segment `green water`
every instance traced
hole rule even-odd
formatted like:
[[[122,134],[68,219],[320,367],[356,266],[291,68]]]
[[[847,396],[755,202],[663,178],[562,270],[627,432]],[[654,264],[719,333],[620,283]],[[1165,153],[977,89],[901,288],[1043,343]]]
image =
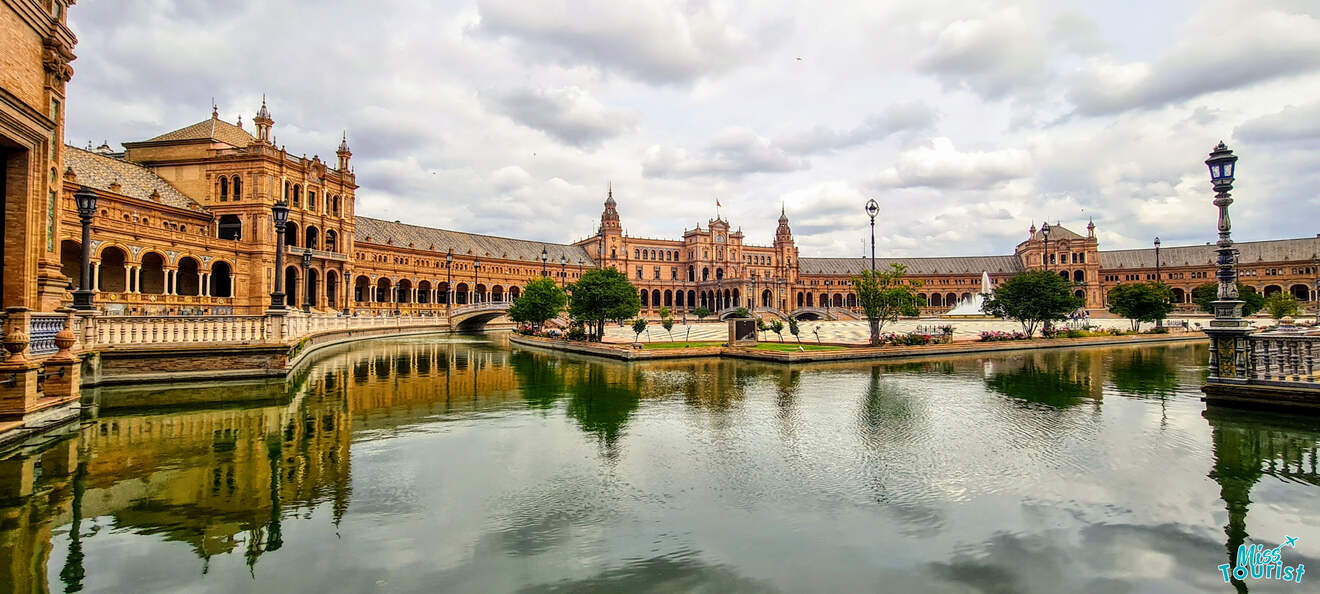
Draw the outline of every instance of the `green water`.
[[[1217,569],[1241,543],[1279,544],[1286,534],[1300,539],[1283,561],[1311,565],[1320,555],[1320,475],[1316,468],[1320,421],[1207,410],[1198,397],[1207,353],[1202,345],[1056,351],[890,363],[787,366],[715,360],[625,364],[511,348],[501,337],[419,338],[359,343],[325,351],[287,382],[102,390],[90,394],[86,419],[66,437],[13,454],[0,464],[0,591],[237,592],[584,591],[659,592],[1097,592],[1316,591],[1308,582],[1225,584]],[[195,404],[216,396],[237,401],[224,407]]]

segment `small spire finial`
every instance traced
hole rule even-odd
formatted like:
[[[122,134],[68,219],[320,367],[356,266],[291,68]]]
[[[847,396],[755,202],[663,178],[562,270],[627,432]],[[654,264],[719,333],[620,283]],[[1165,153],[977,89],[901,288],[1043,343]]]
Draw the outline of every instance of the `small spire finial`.
[[[213,96],[211,100],[212,102],[212,117],[218,120],[218,107],[215,101]]]

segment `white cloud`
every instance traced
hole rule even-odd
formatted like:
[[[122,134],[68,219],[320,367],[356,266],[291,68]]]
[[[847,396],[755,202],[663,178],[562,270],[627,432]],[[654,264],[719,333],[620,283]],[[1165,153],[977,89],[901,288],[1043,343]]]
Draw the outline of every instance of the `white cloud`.
[[[507,0],[352,3],[275,2],[183,3],[122,0],[78,3],[68,14],[80,41],[67,103],[68,142],[141,140],[209,117],[212,96],[226,119],[251,115],[266,92],[276,119],[275,135],[292,153],[332,157],[340,132],[347,129],[359,182],[358,213],[464,230],[557,241],[575,241],[594,230],[609,181],[630,234],[670,237],[713,215],[713,196],[752,242],[769,243],[783,199],[804,255],[858,255],[868,229],[861,206],[869,196],[882,201],[885,215],[876,232],[881,255],[1008,254],[1031,222],[1048,216],[1079,230],[1094,215],[1105,247],[1145,246],[1155,234],[1171,244],[1213,240],[1213,213],[1203,163],[1207,150],[1223,137],[1241,154],[1234,236],[1243,239],[1309,235],[1320,210],[1315,138],[1320,138],[1320,74],[1316,2],[1279,0],[1100,5],[1079,0],[937,0],[915,3],[894,0],[829,6],[797,0],[747,4],[719,0],[515,4]]]
[[[984,17],[959,19],[950,23],[941,30],[921,60],[921,68],[935,75],[948,85],[965,87],[989,98],[998,98],[1016,90],[1036,86],[1045,80],[1048,57],[1045,41],[1039,32],[1039,25],[1028,22],[1021,10],[1011,6]]]
[[[1030,155],[1022,149],[1005,149],[986,151],[959,151],[950,138],[941,137],[933,139],[926,145],[905,151],[899,155],[893,167],[884,170],[872,181],[880,187],[924,187],[958,189],[978,188],[988,190],[994,185],[1030,175],[1032,163]]]
[[[653,146],[648,149],[643,160],[643,173],[652,177],[679,177],[724,176],[738,177],[752,173],[793,171],[809,167],[809,162],[804,159],[790,155],[767,139],[762,137],[747,129],[730,129],[724,131],[711,142],[705,151],[694,154],[686,150]]]
[[[1236,129],[1235,136],[1250,141],[1263,142],[1312,141],[1320,138],[1320,100],[1304,105],[1290,105],[1278,112],[1258,117],[1243,123]]]
[[[511,37],[535,47],[529,55],[590,63],[653,83],[687,83],[705,75],[727,70],[742,61],[753,47],[747,37],[728,20],[724,10],[719,5],[702,2],[678,2],[668,1],[634,2],[549,0],[532,5],[518,0],[480,0],[481,30],[493,35]]]
[[[1194,20],[1169,51],[1151,61],[1121,61],[1111,56],[1096,57],[1089,60],[1076,77],[1068,97],[1083,114],[1105,114],[1136,108],[1153,108],[1216,91],[1245,87],[1273,78],[1315,71],[1320,67],[1320,20],[1312,16],[1266,9],[1255,5],[1238,7],[1212,6]]]
[[[509,117],[519,123],[546,133],[568,144],[580,147],[598,147],[603,141],[621,134],[634,127],[637,119],[636,115],[625,111],[608,109],[578,86],[558,89],[517,89],[504,92],[492,93],[487,99],[487,104],[496,112]]]

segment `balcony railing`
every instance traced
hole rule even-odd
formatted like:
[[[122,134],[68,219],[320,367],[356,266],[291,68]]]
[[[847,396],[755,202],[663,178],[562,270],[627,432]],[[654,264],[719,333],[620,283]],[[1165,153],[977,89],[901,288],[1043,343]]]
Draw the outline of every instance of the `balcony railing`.
[[[347,254],[316,249],[312,249],[290,245],[285,245],[286,254],[298,255],[300,258],[303,253],[310,251],[315,258],[343,261],[349,260]]]

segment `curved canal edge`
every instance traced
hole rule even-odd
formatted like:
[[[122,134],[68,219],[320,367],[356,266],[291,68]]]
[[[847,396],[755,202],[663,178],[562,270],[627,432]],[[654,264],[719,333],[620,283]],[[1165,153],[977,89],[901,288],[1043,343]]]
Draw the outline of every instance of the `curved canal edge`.
[[[781,363],[798,363],[895,359],[1032,350],[1122,346],[1201,341],[1208,340],[1202,332],[1190,332],[1182,334],[1040,339],[997,342],[967,342],[938,345],[911,346],[855,347],[834,351],[770,351],[732,347],[701,347],[678,349],[649,350],[634,348],[629,344],[605,343],[585,343],[516,334],[511,334],[509,340],[511,344],[628,361],[642,361],[710,357],[723,357]]]

